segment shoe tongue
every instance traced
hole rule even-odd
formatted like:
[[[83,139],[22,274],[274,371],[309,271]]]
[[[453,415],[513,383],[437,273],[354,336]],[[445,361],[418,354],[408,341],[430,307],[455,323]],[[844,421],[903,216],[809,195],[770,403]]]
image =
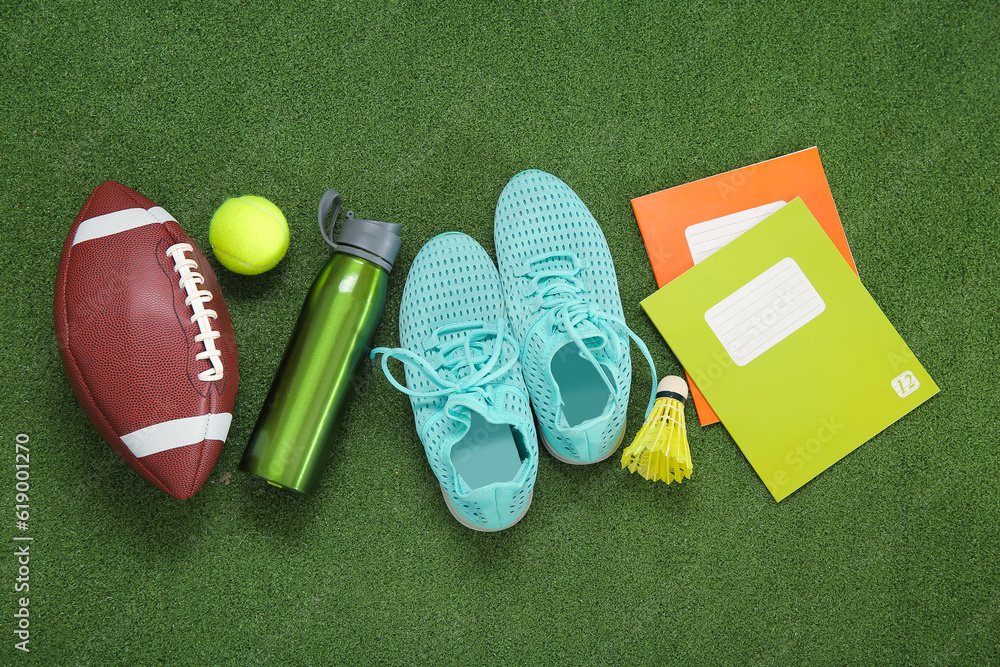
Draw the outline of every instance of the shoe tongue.
[[[502,385],[493,385],[485,389],[491,396],[490,402],[477,392],[465,392],[453,394],[448,398],[444,408],[445,414],[456,423],[456,427],[447,444],[449,448],[465,436],[471,424],[471,412],[474,411],[482,415],[489,421],[495,423],[511,423],[515,416],[504,411],[506,393]],[[515,424],[519,429],[523,425]]]
[[[449,395],[444,410],[449,417],[463,425],[458,434],[459,439],[464,435],[471,421],[471,410],[486,415],[491,407],[480,394],[471,392],[465,392]]]
[[[550,313],[539,322],[540,326],[533,327],[527,337],[532,338],[538,338],[545,351],[543,355],[547,360],[564,346],[568,344],[578,345],[576,336],[559,326],[560,321]],[[607,332],[599,327],[589,320],[583,320],[574,324],[573,333],[578,335],[584,345],[599,362],[609,360],[608,345],[612,344],[608,339]]]

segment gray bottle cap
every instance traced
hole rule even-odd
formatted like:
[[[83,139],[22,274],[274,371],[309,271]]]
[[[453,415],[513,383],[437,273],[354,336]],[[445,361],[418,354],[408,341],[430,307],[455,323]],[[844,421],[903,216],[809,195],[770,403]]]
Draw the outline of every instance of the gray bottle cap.
[[[400,233],[402,225],[398,223],[391,223],[355,218],[352,210],[348,212],[335,242],[332,238],[332,233],[341,205],[341,197],[336,190],[330,189],[323,195],[319,207],[319,223],[321,232],[327,243],[333,247],[335,251],[363,258],[376,264],[388,272],[392,270],[393,264],[401,245]]]

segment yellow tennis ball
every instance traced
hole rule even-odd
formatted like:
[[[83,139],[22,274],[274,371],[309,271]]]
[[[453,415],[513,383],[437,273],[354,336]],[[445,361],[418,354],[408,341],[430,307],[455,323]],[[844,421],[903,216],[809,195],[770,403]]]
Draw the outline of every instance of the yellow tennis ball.
[[[217,258],[225,267],[239,274],[250,275],[260,274],[274,267],[286,254],[289,243],[289,230],[286,218],[279,208],[265,198],[254,196],[243,196],[226,200],[214,213],[210,224],[209,241]]]

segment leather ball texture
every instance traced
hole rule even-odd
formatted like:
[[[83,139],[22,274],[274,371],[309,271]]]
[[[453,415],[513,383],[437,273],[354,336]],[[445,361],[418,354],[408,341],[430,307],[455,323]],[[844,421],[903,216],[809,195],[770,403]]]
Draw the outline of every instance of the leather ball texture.
[[[91,192],[70,229],[58,265],[55,288],[54,316],[57,340],[67,376],[82,409],[112,450],[148,481],[179,500],[191,497],[206,481],[221,452],[231,422],[239,378],[236,343],[231,319],[215,275],[204,254],[171,215],[146,197],[115,181],[106,181]]]

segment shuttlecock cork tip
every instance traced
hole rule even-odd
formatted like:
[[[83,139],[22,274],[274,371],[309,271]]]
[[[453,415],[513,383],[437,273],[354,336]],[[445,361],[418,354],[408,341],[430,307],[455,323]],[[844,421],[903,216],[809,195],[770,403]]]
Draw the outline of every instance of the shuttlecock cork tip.
[[[657,385],[657,393],[668,392],[680,395],[685,401],[688,396],[688,386],[684,379],[678,376],[671,375],[663,378]]]

